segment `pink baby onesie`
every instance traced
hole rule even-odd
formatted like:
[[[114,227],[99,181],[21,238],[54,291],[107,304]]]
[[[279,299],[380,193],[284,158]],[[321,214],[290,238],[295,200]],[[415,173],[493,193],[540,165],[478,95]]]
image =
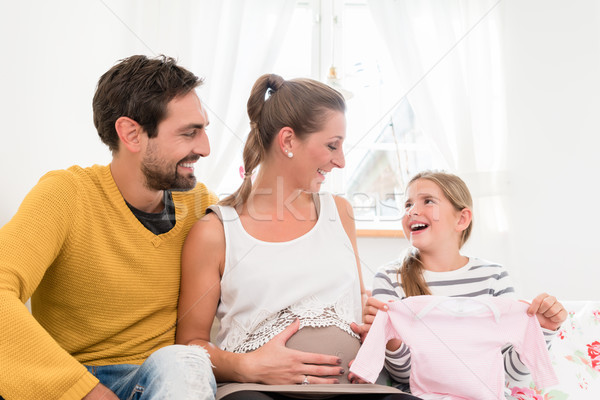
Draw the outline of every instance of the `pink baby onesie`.
[[[535,316],[529,317],[526,312],[528,305],[512,299],[492,297],[475,298],[434,296],[414,296],[388,304],[389,312],[379,311],[364,343],[360,349],[350,371],[367,381],[374,382],[378,376],[384,363],[385,347],[389,339],[401,339],[411,350],[411,366],[410,385],[413,395],[426,399],[452,399],[493,400],[504,399],[504,383],[505,377],[501,350],[506,343],[511,343],[523,362],[528,367],[537,386],[544,387],[555,385],[558,381],[552,366],[541,329]]]

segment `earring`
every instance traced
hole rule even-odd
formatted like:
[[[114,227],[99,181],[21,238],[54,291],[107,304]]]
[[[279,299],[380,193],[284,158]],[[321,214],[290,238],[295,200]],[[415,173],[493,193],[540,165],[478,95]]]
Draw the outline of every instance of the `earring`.
[[[288,158],[292,158],[293,157],[293,153],[291,151],[287,150],[285,150],[286,155],[287,153]]]

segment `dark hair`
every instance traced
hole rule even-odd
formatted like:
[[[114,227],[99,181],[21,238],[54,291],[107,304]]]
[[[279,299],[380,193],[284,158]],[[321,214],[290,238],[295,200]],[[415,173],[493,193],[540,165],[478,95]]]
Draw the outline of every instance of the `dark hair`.
[[[332,112],[340,112],[344,113],[346,108],[343,96],[336,90],[320,82],[311,79],[303,78],[284,80],[281,76],[274,74],[265,74],[258,78],[253,87],[247,103],[247,110],[250,121],[251,129],[248,135],[243,152],[244,167],[246,174],[244,181],[237,191],[223,200],[219,204],[235,207],[244,204],[250,195],[252,186],[250,175],[264,158],[275,137],[282,128],[287,127],[291,128],[296,136],[301,139],[312,133],[317,132],[323,127]]]
[[[461,211],[466,208],[472,209],[473,205],[472,197],[468,188],[464,181],[456,175],[448,173],[436,171],[424,171],[417,174],[411,179],[407,185],[407,189],[411,184],[420,179],[426,179],[436,184],[442,191],[446,197],[457,211]],[[423,265],[418,251],[416,248],[408,252],[402,263],[399,272],[401,283],[406,297],[418,295],[430,295],[431,292],[423,276]],[[460,239],[459,248],[461,248],[470,236],[473,224],[473,219],[468,226],[463,232]]]
[[[163,55],[150,59],[143,55],[134,55],[120,61],[100,77],[93,100],[93,117],[96,128],[101,139],[113,153],[119,150],[119,139],[115,127],[116,120],[123,116],[133,119],[141,126],[150,138],[157,136],[157,126],[166,117],[167,105],[173,98],[187,94],[204,81],[186,69],[177,65],[174,59]]]

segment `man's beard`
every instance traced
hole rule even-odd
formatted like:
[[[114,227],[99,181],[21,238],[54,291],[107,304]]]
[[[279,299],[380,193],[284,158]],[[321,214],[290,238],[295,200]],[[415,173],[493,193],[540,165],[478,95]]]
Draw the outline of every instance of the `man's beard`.
[[[195,162],[199,158],[196,156],[189,156],[174,164],[170,164],[166,161],[155,157],[153,152],[149,152],[144,158],[142,164],[142,172],[145,178],[145,186],[150,189],[155,190],[166,190],[185,191],[193,189],[196,184],[196,178],[192,173],[187,176],[180,175],[177,170],[179,163],[188,162]]]

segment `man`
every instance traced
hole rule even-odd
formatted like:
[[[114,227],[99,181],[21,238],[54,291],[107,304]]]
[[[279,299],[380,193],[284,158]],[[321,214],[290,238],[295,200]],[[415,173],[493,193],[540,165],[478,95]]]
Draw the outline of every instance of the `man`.
[[[180,257],[182,244],[192,224],[205,214],[206,208],[218,200],[194,177],[194,162],[210,153],[206,131],[207,115],[195,91],[202,81],[167,57],[152,58],[133,56],[121,61],[101,77],[93,100],[94,122],[100,137],[114,155],[109,166],[75,167],[46,174],[26,197],[15,216],[0,231],[0,324],[3,328],[0,343],[0,395],[7,399],[130,399],[167,399],[213,399],[216,388],[208,355],[202,347],[174,346],[180,275]],[[31,296],[32,310],[31,315],[24,304]]]

